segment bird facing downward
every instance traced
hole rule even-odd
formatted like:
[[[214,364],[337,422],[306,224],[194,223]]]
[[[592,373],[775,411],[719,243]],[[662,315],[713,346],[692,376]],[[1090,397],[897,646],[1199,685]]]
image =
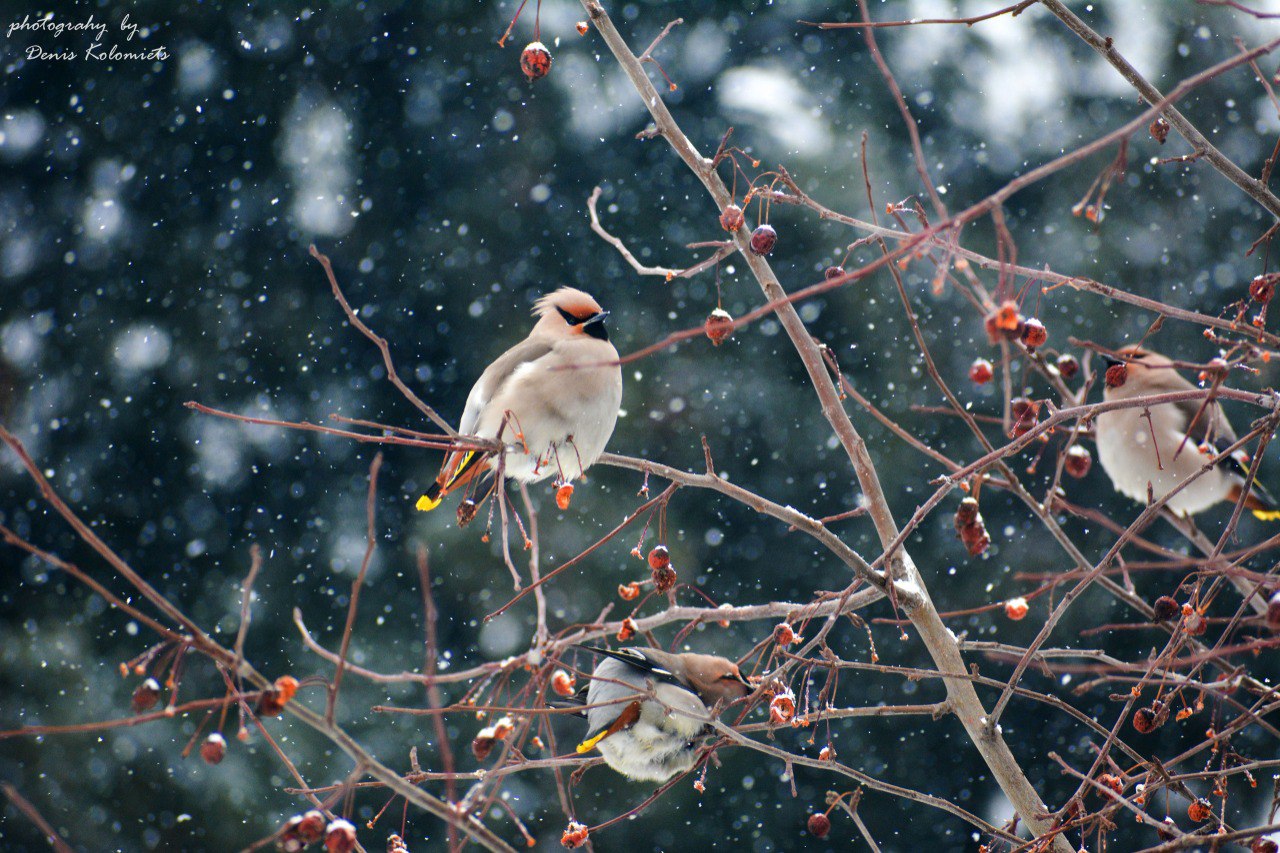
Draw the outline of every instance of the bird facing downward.
[[[569,484],[599,458],[614,430],[621,403],[622,382],[617,350],[609,341],[604,319],[609,315],[588,293],[565,286],[537,300],[534,311],[538,319],[528,337],[505,352],[485,370],[470,391],[459,426],[459,435],[505,442],[505,454],[457,449],[447,455],[436,481],[417,502],[417,510],[432,511],[446,494],[471,482],[481,471],[497,469],[501,456],[504,476],[529,484],[553,475]]]
[[[1245,486],[1250,458],[1241,450],[1219,457],[1219,453],[1238,439],[1218,402],[1193,399],[1148,407],[1137,406],[1100,413],[1096,419],[1096,439],[1100,463],[1119,493],[1146,504],[1149,484],[1152,497],[1159,499],[1196,474],[1201,475],[1167,501],[1168,509],[1183,517],[1198,513],[1222,501],[1238,501]],[[1196,389],[1194,385],[1177,372],[1169,358],[1132,344],[1118,351],[1122,359],[1107,359],[1109,364],[1127,363],[1127,376],[1121,386],[1104,388],[1104,401],[1111,402]],[[1265,520],[1280,520],[1275,501],[1256,481],[1244,502],[1256,517]]]
[[[690,653],[674,654],[647,647],[612,650],[583,646],[587,650],[605,656],[595,668],[585,696],[589,737],[576,747],[579,754],[598,749],[610,767],[628,778],[659,783],[692,768],[697,758],[697,739],[706,731],[711,706],[747,696],[754,690],[734,662],[722,657]]]

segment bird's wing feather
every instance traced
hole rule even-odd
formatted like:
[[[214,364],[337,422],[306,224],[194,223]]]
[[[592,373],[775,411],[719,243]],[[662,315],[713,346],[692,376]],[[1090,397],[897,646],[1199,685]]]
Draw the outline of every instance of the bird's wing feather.
[[[487,403],[496,396],[520,367],[543,357],[552,351],[552,343],[538,338],[527,338],[504,353],[485,370],[470,391],[459,426],[459,432],[465,435],[473,435],[482,411]]]
[[[656,650],[637,648],[626,648],[615,650],[595,646],[577,645],[581,649],[617,660],[651,676],[657,681],[688,689],[688,684],[658,660],[658,656],[665,654]]]
[[[1225,416],[1219,403],[1214,401],[1205,406],[1203,400],[1185,400],[1171,405],[1181,414],[1183,421],[1181,431],[1185,432],[1193,443],[1198,444],[1210,440],[1219,450],[1237,441],[1237,436]]]

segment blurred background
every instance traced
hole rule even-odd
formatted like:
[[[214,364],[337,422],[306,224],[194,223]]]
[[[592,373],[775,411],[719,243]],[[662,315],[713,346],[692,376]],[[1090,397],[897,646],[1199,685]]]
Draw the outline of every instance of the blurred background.
[[[184,409],[189,399],[249,415],[320,422],[333,413],[427,430],[426,421],[387,383],[378,351],[347,324],[307,246],[329,254],[350,301],[388,342],[402,376],[452,422],[483,366],[528,332],[531,301],[561,284],[586,288],[613,312],[612,338],[624,354],[703,320],[717,302],[715,275],[672,281],[640,277],[589,230],[585,199],[600,184],[602,222],[648,264],[682,267],[701,259],[685,243],[722,238],[714,204],[662,140],[636,141],[648,115],[594,31],[580,38],[577,2],[544,0],[540,33],[555,57],[550,76],[530,85],[517,60],[535,25],[531,3],[505,50],[496,47],[516,4],[447,0],[412,5],[374,0],[346,4],[62,3],[55,20],[107,22],[113,42],[126,12],[146,47],[165,46],[165,61],[27,60],[28,45],[83,46],[90,36],[16,31],[3,40],[0,152],[0,417],[99,536],[225,644],[233,642],[251,544],[265,552],[246,655],[266,674],[329,675],[333,668],[305,650],[289,616],[296,606],[324,645],[336,648],[365,542],[365,489],[372,448],[327,436],[233,423]],[[691,140],[709,156],[726,131],[767,169],[781,163],[822,204],[867,218],[859,149],[864,131],[877,208],[921,192],[902,120],[857,31],[820,32],[798,20],[855,20],[852,3],[634,0],[606,6],[637,53],[675,16],[685,18],[654,54],[679,88],[663,95]],[[877,31],[879,42],[920,124],[928,167],[953,211],[1140,113],[1142,106],[1120,76],[1041,8],[1011,20]],[[1153,165],[1191,150],[1174,134],[1163,147],[1141,132],[1097,226],[1070,212],[1116,151],[1112,148],[1012,197],[1005,213],[1023,264],[1087,277],[1212,315],[1229,310],[1264,264],[1243,254],[1271,222],[1259,207],[1203,163]],[[780,326],[765,319],[716,349],[700,338],[628,365],[614,451],[698,469],[704,433],[724,474],[778,502],[821,517],[855,507],[860,494]],[[220,767],[180,756],[199,716],[88,735],[0,740],[0,770],[78,849],[238,849],[272,832],[303,803],[281,790],[293,780],[260,738],[231,745]],[[421,667],[423,623],[413,548],[430,551],[444,666],[463,667],[522,651],[532,631],[532,600],[487,625],[481,619],[508,598],[510,577],[478,525],[459,531],[449,508],[423,517],[412,502],[439,466],[439,453],[389,447],[378,500],[378,543],[352,644],[352,661],[385,673]],[[153,644],[148,632],[48,566],[6,547],[0,556],[0,729],[123,718],[138,679],[121,680],[117,667]],[[857,830],[840,816],[827,843],[804,833],[805,817],[841,779],[797,767],[794,797],[783,766],[746,751],[724,751],[701,796],[683,783],[632,823],[595,837],[602,849],[753,850],[849,845]],[[717,602],[801,601],[848,584],[849,573],[803,536],[712,495],[681,491],[669,507],[667,541],[679,574]],[[834,348],[849,379],[889,415],[956,460],[976,459],[980,447],[955,420],[912,411],[943,401],[925,377],[890,278],[883,273],[799,306],[813,334]],[[844,762],[883,779],[948,798],[998,824],[1010,811],[957,722],[896,718],[832,723],[829,737]],[[1021,505],[992,488],[981,496],[993,548],[972,560],[955,537],[949,498],[909,543],[941,611],[980,606],[1030,590],[1013,575],[1070,567]],[[1070,4],[1161,89],[1236,53],[1234,35],[1256,44],[1280,34],[1280,24],[1190,3],[1101,0]],[[1280,132],[1276,110],[1246,68],[1207,84],[1179,106],[1229,157],[1256,176]],[[951,289],[932,296],[927,263],[905,273],[926,336],[945,376],[978,413],[999,414],[999,391],[964,378],[975,356],[996,357],[971,306]],[[597,467],[561,513],[547,484],[536,486],[546,568],[582,551],[638,505],[639,474]],[[421,688],[345,680],[339,717],[382,762],[407,770],[410,746],[439,770],[434,730],[421,719],[368,713],[373,704],[425,705]],[[1015,700],[1003,730],[1050,806],[1075,790],[1046,753],[1088,767],[1095,737],[1065,715]],[[1031,291],[1023,307],[1046,323],[1053,353],[1073,335],[1115,345],[1140,337],[1155,316],[1067,289]],[[646,576],[628,532],[548,587],[553,629],[597,617],[622,582]],[[0,455],[0,522],[122,591],[107,566],[72,538],[7,452]],[[860,233],[776,204],[774,268],[788,290],[814,283]],[[974,850],[971,827],[923,806],[868,793],[861,813],[884,850]],[[927,497],[939,468],[854,409],[900,521]],[[1136,618],[1098,593],[1072,609],[1052,641],[1141,660],[1165,635],[1145,629],[1081,635],[1081,629]],[[543,844],[555,847],[565,823],[549,777],[525,772],[506,785],[508,803]],[[598,768],[574,790],[579,820],[594,824],[636,806],[652,789]],[[310,783],[340,781],[351,763],[286,717],[268,724]],[[846,673],[835,701],[845,705],[937,701],[940,684]],[[957,634],[1023,644],[1047,612],[1042,598],[1018,624],[995,612],[949,620]],[[1095,470],[1066,484],[1069,498],[1126,523],[1139,513]],[[770,633],[772,623],[694,630],[688,648],[739,656]],[[1060,693],[1109,728],[1118,709],[1105,686],[1074,697],[1072,677],[1030,673],[1026,685]],[[877,20],[988,12],[995,2],[872,2]],[[1216,720],[1212,704],[1188,724],[1133,738],[1159,758],[1178,754]],[[720,270],[724,307],[736,316],[761,303],[759,288],[732,257]],[[1190,360],[1216,354],[1198,328],[1170,321],[1151,345]],[[886,624],[872,627],[882,663],[928,666],[922,646]],[[0,807],[0,848],[39,847],[40,835],[10,806]],[[206,663],[189,665],[182,697],[220,696],[221,682]],[[477,766],[466,745],[483,722],[455,715],[448,727],[462,769]],[[1113,536],[1070,518],[1065,525],[1091,559],[1103,555]],[[858,518],[835,528],[868,559],[880,553],[870,523]],[[866,632],[846,623],[831,638],[845,658],[869,659]],[[1241,820],[1263,821],[1271,785],[1233,795]],[[439,849],[442,824],[411,814],[409,848]],[[825,731],[779,730],[777,744],[816,755]],[[1145,572],[1134,579],[1147,598],[1173,591],[1181,575]],[[1115,837],[1122,850],[1156,843],[1155,835],[1126,821]],[[398,806],[361,840],[372,849],[400,823]],[[354,798],[358,826],[386,802],[380,791]],[[987,222],[966,230],[967,246],[995,255]],[[1275,369],[1234,379],[1248,389],[1273,385]],[[1248,732],[1233,743],[1242,754],[1275,746]],[[43,11],[7,2],[4,26]],[[1182,551],[1186,546],[1161,523],[1149,535]],[[1211,536],[1226,522],[1226,507],[1202,517]],[[1271,532],[1247,518],[1241,545]],[[1008,674],[1007,665],[974,657],[986,675]],[[515,844],[517,830],[500,815],[490,823]],[[1251,662],[1260,676],[1280,670],[1266,655]],[[1274,451],[1261,478],[1280,483]],[[1027,478],[1041,492],[1052,465]],[[874,259],[865,246],[846,265]],[[1256,413],[1232,409],[1238,427]]]

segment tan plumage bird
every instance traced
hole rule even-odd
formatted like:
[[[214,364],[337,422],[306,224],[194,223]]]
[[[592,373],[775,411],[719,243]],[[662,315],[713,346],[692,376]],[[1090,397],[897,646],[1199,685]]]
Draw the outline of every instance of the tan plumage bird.
[[[1096,417],[1096,438],[1099,460],[1118,492],[1145,504],[1148,498],[1148,483],[1154,499],[1159,499],[1209,465],[1213,466],[1165,504],[1176,514],[1189,517],[1223,501],[1238,501],[1245,486],[1249,460],[1243,450],[1219,457],[1218,453],[1238,440],[1218,401],[1205,406],[1201,399],[1151,406],[1149,421],[1142,406],[1103,412]],[[1177,372],[1167,357],[1132,344],[1118,351],[1121,359],[1105,359],[1109,365],[1127,363],[1127,376],[1122,386],[1105,388],[1103,399],[1109,402],[1196,389],[1194,385]],[[1262,520],[1280,520],[1280,514],[1272,497],[1257,481],[1245,499],[1245,506]]]
[[[538,319],[528,337],[504,353],[485,370],[470,391],[459,426],[460,435],[501,440],[507,445],[503,467],[505,476],[528,484],[554,475],[568,484],[598,459],[613,432],[620,408],[622,385],[618,353],[609,341],[604,319],[609,315],[588,293],[565,286],[537,300],[534,311]],[[444,496],[470,482],[478,473],[498,467],[499,454],[461,449],[448,454],[434,484],[417,501],[416,508],[427,512],[438,506]]]
[[[579,754],[598,748],[609,767],[631,779],[662,782],[693,767],[697,757],[697,740],[706,730],[711,706],[745,697],[754,690],[733,661],[717,656],[690,653],[674,654],[647,647],[626,648],[615,650],[584,646],[580,647],[604,657],[595,668],[584,695],[590,736],[576,747]]]

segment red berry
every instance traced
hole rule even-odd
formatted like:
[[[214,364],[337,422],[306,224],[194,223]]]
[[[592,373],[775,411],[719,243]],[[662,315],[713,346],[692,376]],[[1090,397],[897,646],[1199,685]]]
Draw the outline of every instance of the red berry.
[[[495,727],[490,726],[481,729],[473,739],[471,746],[471,750],[477,761],[483,762],[489,755],[498,739]]]
[[[576,29],[579,35],[586,35],[589,30],[589,26],[586,21],[579,21],[576,25]]]
[[[1148,733],[1152,731],[1156,728],[1156,715],[1151,709],[1145,708],[1141,708],[1135,712],[1132,721],[1133,728],[1140,733]]]
[[[588,828],[582,824],[571,820],[562,835],[561,844],[565,847],[571,849],[581,846],[587,840],[589,832]]]
[[[956,512],[954,522],[955,528],[959,531],[976,523],[981,523],[978,503],[976,499],[972,497],[965,497],[960,503]]]
[[[770,254],[774,248],[777,238],[776,230],[768,224],[761,224],[752,232],[749,243],[749,247],[752,253],[762,256]]]
[[[1277,280],[1280,280],[1280,274],[1273,273],[1256,276],[1249,285],[1249,294],[1254,301],[1264,304],[1268,303],[1273,297],[1275,293]]]
[[[1277,853],[1279,848],[1277,842],[1268,838],[1259,836],[1252,841],[1250,848],[1251,853]]]
[[[773,636],[775,642],[780,645],[784,646],[788,646],[794,643],[797,639],[793,629],[788,623],[784,622],[776,626]]]
[[[1071,379],[1078,373],[1080,366],[1078,360],[1073,356],[1069,354],[1063,354],[1058,357],[1056,364],[1058,370],[1063,379]]]
[[[790,723],[794,717],[795,709],[794,695],[788,688],[774,696],[770,703],[769,709],[770,723],[776,725]]]
[[[621,598],[628,601],[636,599],[639,595],[640,591],[639,583],[634,581],[627,584],[620,584],[618,587],[618,593]]]
[[[1101,784],[1117,794],[1121,793],[1123,789],[1123,781],[1118,777],[1109,773],[1100,775],[1098,780]]]
[[[1199,823],[1208,820],[1212,814],[1212,805],[1207,799],[1201,798],[1193,802],[1188,807],[1188,817],[1193,821]]]
[[[745,222],[743,211],[735,204],[729,204],[722,212],[719,218],[720,223],[723,229],[728,232],[735,232],[744,226]]]
[[[522,52],[520,60],[521,69],[530,80],[536,80],[546,76],[550,70],[552,62],[552,55],[543,43],[536,41],[527,45]]]
[[[298,822],[296,826],[296,830],[301,840],[306,844],[316,843],[322,839],[326,823],[325,815],[318,810],[313,809],[298,817]]]
[[[1127,363],[1121,362],[1108,367],[1105,374],[1105,383],[1108,388],[1118,388],[1123,386],[1127,380],[1128,368]]]
[[[975,383],[980,385],[991,381],[994,375],[993,366],[989,360],[982,358],[977,358],[971,365],[969,371],[969,378]]]
[[[324,843],[327,853],[350,853],[355,849],[356,841],[356,831],[354,825],[343,819],[336,819],[330,823],[325,832]]]
[[[842,277],[847,273],[841,265],[834,265],[826,268],[824,272],[824,277],[826,280],[830,280]]]
[[[570,502],[574,489],[573,484],[565,483],[558,488],[556,492],[555,498],[557,506],[561,511],[566,510],[570,507]]]
[[[984,319],[988,336],[992,343],[996,343],[1001,339],[1014,339],[1023,325],[1024,319],[1020,313],[1017,304],[1011,301],[1006,301]]]
[[[1064,462],[1064,469],[1069,476],[1078,479],[1082,479],[1089,473],[1092,463],[1092,456],[1087,449],[1079,445],[1074,445],[1067,451]]]
[[[1021,340],[1030,350],[1043,345],[1048,339],[1047,329],[1041,321],[1035,318],[1029,318],[1024,322],[1021,332]]]
[[[573,695],[576,687],[576,680],[575,676],[563,669],[558,669],[552,674],[551,685],[554,692],[561,696],[566,697]]]
[[[135,713],[141,713],[154,707],[160,698],[161,686],[154,678],[147,678],[132,692],[131,705]]]
[[[1159,144],[1163,145],[1167,138],[1170,128],[1169,122],[1161,116],[1157,116],[1149,125],[1149,131],[1151,135]]]
[[[635,621],[630,617],[626,617],[623,621],[616,637],[619,642],[625,642],[631,639],[635,635],[637,628]]]
[[[704,332],[713,345],[718,346],[732,334],[734,323],[732,316],[722,309],[718,308],[712,311],[705,321],[704,326]]]
[[[1013,421],[1012,434],[1016,437],[1024,435],[1032,430],[1038,422],[1038,417],[1041,406],[1040,401],[1033,401],[1027,398],[1020,397],[1011,400],[1010,404]]]
[[[652,580],[658,593],[665,593],[674,586],[678,578],[677,574],[673,567],[669,564],[652,570]]]
[[[1280,591],[1276,591],[1269,599],[1266,617],[1266,623],[1272,630],[1280,630]]]
[[[648,562],[652,570],[657,570],[669,566],[670,562],[670,558],[668,550],[665,545],[656,545],[650,552],[648,556]]]
[[[1169,596],[1160,596],[1153,605],[1154,617],[1155,622],[1162,622],[1171,620],[1181,613],[1181,609],[1176,600]]]
[[[1011,621],[1019,621],[1027,615],[1029,608],[1028,603],[1025,598],[1019,597],[1005,601],[1005,614]]]
[[[202,760],[211,765],[217,765],[224,759],[226,750],[226,741],[222,734],[214,732],[208,735],[201,745],[199,750]]]
[[[809,816],[807,823],[808,832],[812,835],[820,839],[825,839],[829,833],[831,826],[830,821],[826,814],[820,813],[814,813]]]
[[[476,516],[478,509],[477,505],[473,499],[464,499],[459,505],[456,512],[457,514],[458,527],[462,528],[468,525]]]

